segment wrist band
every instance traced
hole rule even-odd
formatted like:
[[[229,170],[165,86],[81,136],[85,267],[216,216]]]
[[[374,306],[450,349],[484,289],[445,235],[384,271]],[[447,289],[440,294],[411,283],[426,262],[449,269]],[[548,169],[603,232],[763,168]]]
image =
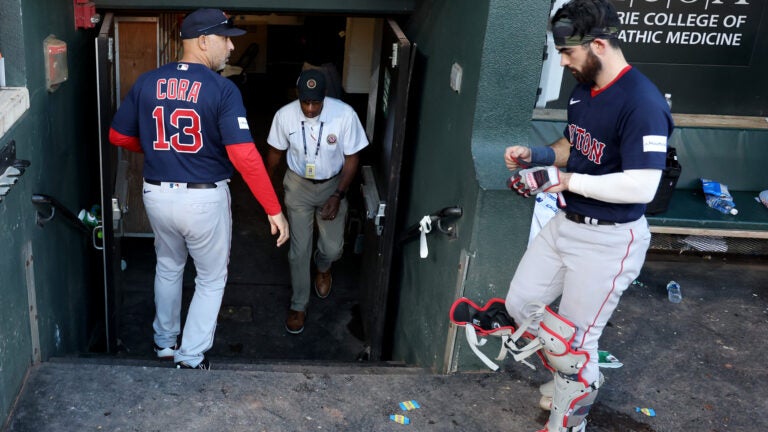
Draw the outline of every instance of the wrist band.
[[[556,156],[554,150],[549,146],[538,146],[530,148],[531,156],[531,163],[535,165],[544,166],[549,166],[554,165]]]

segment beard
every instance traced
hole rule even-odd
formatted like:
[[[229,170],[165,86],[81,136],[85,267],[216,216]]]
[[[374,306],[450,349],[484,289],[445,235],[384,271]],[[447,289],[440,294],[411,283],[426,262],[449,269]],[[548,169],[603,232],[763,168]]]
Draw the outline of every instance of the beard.
[[[226,58],[221,61],[218,64],[215,70],[217,72],[222,72],[226,68],[228,60],[228,58]]]
[[[591,48],[589,48],[586,59],[581,71],[570,68],[571,72],[575,79],[580,83],[590,85],[590,86],[595,84],[596,78],[602,69],[602,62],[593,52]]]

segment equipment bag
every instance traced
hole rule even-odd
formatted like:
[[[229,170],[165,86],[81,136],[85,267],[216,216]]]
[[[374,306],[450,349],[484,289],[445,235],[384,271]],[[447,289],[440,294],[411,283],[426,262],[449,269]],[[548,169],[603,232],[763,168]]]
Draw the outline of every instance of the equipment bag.
[[[675,147],[668,146],[666,161],[666,166],[663,172],[654,198],[651,202],[647,204],[645,214],[652,215],[665,212],[667,210],[677,183],[680,176],[682,167],[679,163]]]

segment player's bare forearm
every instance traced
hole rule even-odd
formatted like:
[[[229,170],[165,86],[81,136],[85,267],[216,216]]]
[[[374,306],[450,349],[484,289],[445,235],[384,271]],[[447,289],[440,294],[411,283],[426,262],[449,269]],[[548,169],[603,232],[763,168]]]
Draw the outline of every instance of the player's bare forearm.
[[[549,146],[554,150],[555,154],[555,161],[554,165],[558,167],[562,168],[566,167],[570,153],[570,148],[571,146],[569,141],[563,137],[562,137]]]

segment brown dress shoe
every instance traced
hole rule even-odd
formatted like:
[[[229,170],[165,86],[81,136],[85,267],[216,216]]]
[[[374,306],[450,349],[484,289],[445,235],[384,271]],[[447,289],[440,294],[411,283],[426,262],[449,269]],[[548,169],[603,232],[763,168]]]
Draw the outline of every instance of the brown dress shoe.
[[[304,329],[304,325],[306,317],[306,311],[301,311],[289,310],[288,315],[286,322],[286,329],[289,333],[293,334],[297,334],[301,333]]]
[[[315,280],[315,289],[316,293],[319,298],[323,299],[329,296],[331,290],[332,280],[330,269],[326,272],[319,272],[318,270]]]

